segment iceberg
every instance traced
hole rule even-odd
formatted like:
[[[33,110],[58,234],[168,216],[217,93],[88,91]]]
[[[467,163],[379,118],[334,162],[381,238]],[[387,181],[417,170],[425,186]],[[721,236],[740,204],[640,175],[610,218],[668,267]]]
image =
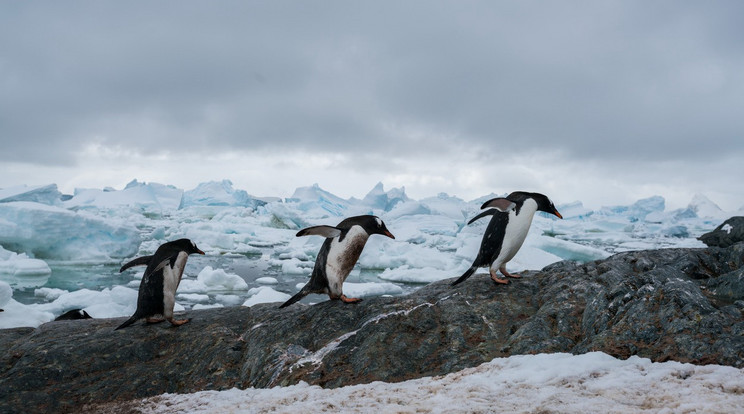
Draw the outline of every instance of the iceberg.
[[[248,293],[251,295],[243,304],[243,306],[250,307],[257,304],[264,303],[284,302],[291,297],[289,294],[277,291],[270,287],[266,286],[261,286],[261,287],[250,289]]]
[[[688,205],[688,209],[695,213],[696,216],[702,218],[709,218],[719,220],[724,220],[730,217],[731,215],[725,212],[716,204],[702,194],[695,194],[693,198]]]
[[[11,283],[17,287],[33,287],[45,285],[51,274],[51,270],[47,263],[43,260],[30,258],[24,253],[19,254],[6,250],[0,245],[0,277]]]
[[[58,207],[31,202],[0,203],[0,244],[14,251],[24,252],[37,258],[60,260],[75,262],[89,262],[112,261],[132,256],[137,253],[141,240],[138,231],[116,220],[106,220],[81,212],[74,212]]]
[[[654,196],[647,198],[638,200],[633,204],[629,206],[620,206],[604,207],[600,210],[606,216],[618,215],[628,217],[632,223],[633,222],[645,219],[647,215],[653,212],[662,212],[665,208],[665,199],[660,196]]]
[[[109,189],[76,189],[73,197],[63,203],[64,207],[70,209],[113,209],[123,207],[128,207],[150,211],[168,212],[179,209],[184,191],[171,186],[155,183],[140,183],[135,179],[126,185],[124,189],[120,191]]]
[[[248,285],[241,277],[235,274],[228,273],[223,269],[214,269],[210,266],[206,266],[199,273],[196,280],[187,279],[183,279],[178,289],[179,292],[188,293],[221,292],[227,292],[239,290],[248,290]]]
[[[301,187],[297,188],[292,196],[285,201],[290,202],[299,202],[299,209],[306,213],[312,213],[309,215],[321,218],[332,216],[339,217],[344,216],[350,206],[350,202],[323,190],[317,183],[310,187]]]
[[[180,208],[186,208],[194,206],[222,206],[249,207],[254,209],[267,203],[249,195],[246,191],[233,189],[233,183],[229,180],[223,180],[219,182],[213,181],[199,184],[197,187],[184,193]]]
[[[13,291],[10,285],[6,282],[0,280],[0,310],[8,303],[9,303],[12,297],[12,293]]]
[[[405,193],[405,187],[395,188],[385,193],[382,182],[378,182],[374,188],[365,196],[361,202],[363,204],[377,210],[388,211],[392,210],[397,204],[409,201],[409,199]]]
[[[59,192],[56,184],[48,184],[50,185],[38,186],[30,186],[24,185],[16,186],[0,189],[0,203],[4,203],[18,201],[27,201],[50,205],[56,205],[60,204],[63,195]]]

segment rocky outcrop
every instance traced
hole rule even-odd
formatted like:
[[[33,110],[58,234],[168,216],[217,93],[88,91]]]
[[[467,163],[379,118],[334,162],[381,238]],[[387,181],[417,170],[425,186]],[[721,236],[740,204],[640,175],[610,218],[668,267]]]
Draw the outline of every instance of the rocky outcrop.
[[[736,216],[728,219],[712,231],[701,235],[698,239],[710,247],[728,247],[740,242],[744,241],[744,216]]]
[[[562,261],[504,285],[494,285],[486,275],[477,275],[453,289],[449,280],[430,284],[407,296],[370,298],[353,306],[336,301],[278,309],[278,303],[187,312],[192,321],[180,327],[138,324],[119,331],[112,330],[125,319],[54,321],[35,329],[0,330],[0,412],[51,412],[78,411],[85,405],[127,400],[165,393],[183,393],[207,390],[285,385],[304,381],[329,388],[378,380],[391,382],[448,373],[504,356],[533,353],[602,351],[621,358],[637,355],[657,361],[675,360],[700,364],[716,363],[744,368],[744,242],[728,248],[674,249],[622,253],[601,261],[582,264]]]

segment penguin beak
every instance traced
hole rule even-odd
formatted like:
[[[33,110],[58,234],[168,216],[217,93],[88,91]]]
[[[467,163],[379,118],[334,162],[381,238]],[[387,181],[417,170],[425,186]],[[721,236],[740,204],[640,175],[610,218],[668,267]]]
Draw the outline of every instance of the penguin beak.
[[[554,209],[553,214],[557,216],[558,218],[563,219],[562,215],[556,210],[558,209]]]
[[[394,235],[387,230],[386,231],[385,229],[383,234],[388,237],[392,239],[395,239]]]
[[[205,253],[201,250],[197,248],[196,254],[197,253],[203,255],[205,255]]]

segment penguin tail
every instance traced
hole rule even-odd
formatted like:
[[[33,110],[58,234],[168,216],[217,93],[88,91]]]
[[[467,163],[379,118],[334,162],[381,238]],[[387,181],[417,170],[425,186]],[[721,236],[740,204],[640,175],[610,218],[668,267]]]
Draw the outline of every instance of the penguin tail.
[[[280,308],[284,308],[297,302],[310,293],[309,291],[304,288],[297,293],[279,307]]]
[[[136,314],[135,314],[122,324],[113,330],[118,330],[126,327],[131,325],[137,321],[140,317]]]
[[[476,266],[472,266],[461,275],[457,280],[452,283],[451,282],[451,286],[454,286],[464,281],[468,278],[475,272],[477,268]]]

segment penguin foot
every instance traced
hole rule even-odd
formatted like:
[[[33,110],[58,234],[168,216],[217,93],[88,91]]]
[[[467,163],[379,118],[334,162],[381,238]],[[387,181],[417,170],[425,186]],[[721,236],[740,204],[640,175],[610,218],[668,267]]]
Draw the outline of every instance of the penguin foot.
[[[154,324],[159,323],[165,321],[165,319],[163,318],[157,318],[149,317],[145,319],[148,324]]]
[[[521,275],[517,274],[512,274],[506,271],[505,267],[501,267],[499,270],[504,276],[512,278],[521,278]]]
[[[507,284],[509,283],[508,280],[499,278],[496,273],[497,272],[491,271],[489,272],[492,281],[497,284]]]
[[[362,301],[362,299],[360,298],[349,298],[344,295],[341,295],[340,298],[344,303],[357,303]]]
[[[169,321],[172,325],[174,327],[176,327],[182,325],[191,321],[191,318],[187,319],[178,320],[170,318]]]

